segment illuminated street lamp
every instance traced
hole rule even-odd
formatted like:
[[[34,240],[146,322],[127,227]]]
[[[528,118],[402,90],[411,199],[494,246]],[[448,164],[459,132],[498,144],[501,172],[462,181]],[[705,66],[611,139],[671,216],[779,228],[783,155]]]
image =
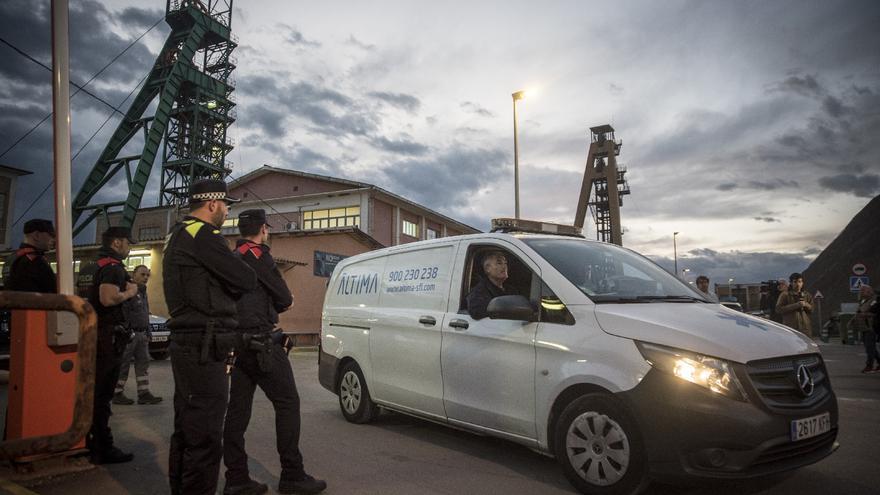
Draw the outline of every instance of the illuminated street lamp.
[[[514,172],[515,204],[515,218],[520,219],[519,185],[518,162],[518,151],[517,108],[517,101],[521,100],[525,97],[526,91],[523,90],[512,93],[513,105],[514,142]]]
[[[690,272],[691,270],[688,268],[683,268],[681,271],[681,276],[682,280],[686,280],[686,273]]]
[[[734,278],[729,278],[728,281],[728,296],[732,298],[733,297],[732,292],[732,284],[734,280]]]
[[[673,234],[674,256],[674,273],[678,273],[677,262],[677,251],[676,238],[679,233],[680,232],[674,232]]]

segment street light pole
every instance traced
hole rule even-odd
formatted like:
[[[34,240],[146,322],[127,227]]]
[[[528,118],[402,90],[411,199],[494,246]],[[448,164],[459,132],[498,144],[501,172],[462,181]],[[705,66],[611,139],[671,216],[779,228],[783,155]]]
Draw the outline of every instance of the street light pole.
[[[679,233],[680,232],[674,232],[673,236],[674,252],[674,273],[678,274],[677,261],[677,249],[676,238]]]
[[[525,91],[522,90],[512,93],[513,105],[513,114],[514,136],[514,177],[515,199],[515,218],[520,219],[519,183],[518,164],[518,133],[517,102],[525,97]]]
[[[732,290],[732,283],[734,280],[734,278],[729,278],[728,281],[728,296],[732,298],[733,297]]]

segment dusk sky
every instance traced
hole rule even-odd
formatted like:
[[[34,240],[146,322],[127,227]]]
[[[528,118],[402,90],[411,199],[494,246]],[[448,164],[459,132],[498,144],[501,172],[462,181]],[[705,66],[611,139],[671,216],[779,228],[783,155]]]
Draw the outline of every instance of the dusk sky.
[[[513,138],[511,93],[524,88],[537,91],[520,104],[520,165],[522,217],[572,223],[589,143],[589,126],[611,123],[624,144],[618,162],[627,165],[631,194],[623,199],[624,244],[672,269],[672,232],[678,231],[679,267],[708,274],[716,281],[756,282],[802,270],[880,190],[880,1],[818,1],[424,2],[420,1],[324,2],[236,0],[232,28],[239,41],[235,77],[238,119],[230,132],[237,146],[230,156],[236,178],[264,164],[372,183],[485,231],[493,216],[513,216]],[[6,149],[51,111],[50,73],[0,43],[0,163],[34,172],[20,180],[14,217],[19,217],[49,182],[51,171],[51,119],[7,153]],[[164,16],[165,1],[71,1],[71,80],[83,83]],[[51,64],[48,1],[4,0],[0,4],[0,37],[46,64]],[[146,74],[170,29],[163,21],[86,88],[118,106]],[[71,99],[73,152],[78,151],[112,111],[82,92]],[[74,161],[74,194],[118,122],[114,117]],[[25,217],[52,215],[51,188]],[[144,206],[156,206],[160,180],[156,163]],[[106,197],[124,197],[124,182]],[[590,222],[586,235],[595,238],[595,226]]]

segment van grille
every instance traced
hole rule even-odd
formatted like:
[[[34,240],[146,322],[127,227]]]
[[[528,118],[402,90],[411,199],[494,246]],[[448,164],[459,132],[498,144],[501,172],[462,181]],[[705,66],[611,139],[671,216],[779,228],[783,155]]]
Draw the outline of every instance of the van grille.
[[[812,408],[826,399],[830,393],[830,384],[825,366],[820,355],[816,354],[810,354],[756,361],[747,363],[746,367],[751,382],[763,401],[770,409],[781,412],[788,412]],[[805,397],[797,383],[797,371],[801,365],[805,365],[812,377],[814,385],[813,393]]]

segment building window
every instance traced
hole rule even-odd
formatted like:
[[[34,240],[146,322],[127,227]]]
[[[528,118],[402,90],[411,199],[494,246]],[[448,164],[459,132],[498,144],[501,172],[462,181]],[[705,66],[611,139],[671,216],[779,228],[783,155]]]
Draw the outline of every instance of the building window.
[[[440,233],[437,231],[431,228],[426,228],[426,239],[435,239],[440,237]]]
[[[352,206],[338,208],[307,211],[303,212],[302,227],[304,230],[313,229],[321,229],[343,227],[359,227],[360,223],[360,206]]]
[[[127,271],[133,271],[138,265],[144,265],[151,269],[151,250],[142,249],[140,250],[132,250],[124,262]]]
[[[147,227],[140,227],[138,234],[138,240],[147,240],[158,239],[161,235],[160,228],[157,226],[149,226]]]
[[[403,234],[415,238],[419,238],[419,228],[418,224],[405,220],[403,220]]]
[[[227,228],[233,228],[238,226],[238,218],[227,218],[222,225],[221,229],[222,228],[226,229]]]

